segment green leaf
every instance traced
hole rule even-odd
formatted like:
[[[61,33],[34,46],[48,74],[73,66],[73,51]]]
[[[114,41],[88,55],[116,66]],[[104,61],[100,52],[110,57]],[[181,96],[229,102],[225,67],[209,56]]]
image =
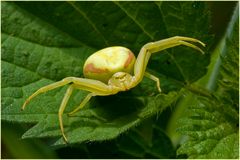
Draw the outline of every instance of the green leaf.
[[[191,158],[237,158],[239,154],[238,151],[238,142],[239,136],[237,124],[238,124],[238,112],[233,110],[231,105],[216,100],[216,101],[201,97],[196,97],[195,95],[195,100],[192,105],[188,110],[186,114],[189,117],[183,118],[179,121],[181,127],[178,128],[178,131],[184,135],[188,135],[187,141],[183,143],[177,152],[179,154],[177,155],[186,154]]]
[[[177,35],[194,37],[208,43],[210,39],[208,26],[209,16],[208,9],[204,2],[178,2],[174,3],[168,2],[2,2],[2,9],[2,70],[2,120],[37,124],[24,134],[22,138],[39,137],[58,137],[55,144],[63,145],[58,120],[58,109],[67,87],[62,87],[38,96],[32,100],[24,111],[20,113],[20,108],[28,96],[41,87],[59,80],[68,76],[82,77],[82,67],[87,57],[99,49],[109,46],[118,45],[130,48],[136,55],[142,46],[149,42]],[[101,141],[115,138],[120,134],[139,124],[143,120],[156,114],[172,104],[180,96],[179,89],[195,81],[205,74],[207,65],[209,61],[209,53],[204,56],[186,47],[177,47],[153,56],[149,66],[150,70],[160,77],[164,93],[158,95],[155,83],[146,79],[137,87],[128,92],[106,97],[93,97],[84,109],[73,117],[63,115],[65,131],[70,143],[79,143],[85,141]],[[86,95],[86,91],[74,91],[66,109],[65,114],[77,106]],[[176,27],[174,23],[177,18],[181,21],[177,23],[182,27]],[[196,19],[196,23],[189,23],[188,18],[191,20]]]
[[[225,40],[226,44],[225,53],[221,53],[222,56],[223,54],[220,72],[221,77],[219,81],[217,90],[214,94],[216,98],[208,98],[194,95],[195,99],[192,104],[187,113],[186,112],[187,117],[181,119],[180,123],[179,132],[183,134],[188,136],[188,138],[181,146],[178,150],[178,155],[187,154],[191,158],[239,158],[239,66],[239,41],[238,37],[239,31],[239,26],[238,15],[239,9],[237,4],[234,14],[235,13],[230,24],[230,32],[226,34]]]
[[[226,40],[226,54],[225,54],[221,57],[222,59],[222,66],[220,72],[220,79],[219,83],[218,94],[223,98],[226,103],[232,104],[235,109],[238,110],[239,108],[239,81],[239,38],[237,35],[239,32],[239,22],[235,22],[233,29],[229,36]],[[225,95],[226,96],[221,96],[221,95]]]
[[[169,37],[176,35],[188,36],[189,37],[194,37],[202,41],[207,44],[208,49],[211,45],[211,38],[210,34],[205,34],[209,32],[209,10],[205,3],[199,2],[155,2],[157,5],[162,16],[163,22],[168,34],[166,35]],[[180,81],[180,83],[189,84],[197,80],[206,73],[206,67],[209,62],[209,58],[210,54],[205,53],[205,56],[201,56],[201,54],[194,54],[195,51],[185,47],[177,47],[165,51],[164,50],[165,54],[159,54],[152,57],[153,60],[149,63],[149,68],[153,69],[159,73],[164,74],[162,75],[167,76],[168,80],[172,78],[176,80]],[[196,69],[197,72],[195,72],[191,69]]]

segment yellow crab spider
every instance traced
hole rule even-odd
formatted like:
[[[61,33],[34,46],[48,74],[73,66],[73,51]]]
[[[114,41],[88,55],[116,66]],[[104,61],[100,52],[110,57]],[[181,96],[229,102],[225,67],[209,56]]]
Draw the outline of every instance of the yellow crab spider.
[[[152,53],[158,52],[165,49],[181,45],[187,46],[198,50],[202,53],[204,53],[201,49],[192,43],[198,43],[203,46],[206,45],[200,41],[196,39],[187,37],[176,36],[169,38],[165,39],[154,42],[146,43],[141,49],[136,59],[132,52],[128,49],[120,46],[110,47],[100,50],[91,55],[86,61],[83,68],[83,71],[85,78],[71,77],[67,77],[62,80],[49,85],[43,87],[39,89],[29,97],[27,98],[22,107],[22,111],[24,109],[31,99],[40,94],[59,87],[69,84],[68,88],[62,101],[58,113],[61,132],[64,139],[67,143],[67,137],[65,136],[62,118],[62,116],[68,101],[72,93],[73,89],[85,90],[90,92],[80,104],[80,105],[67,115],[72,115],[78,111],[85,106],[92,96],[103,96],[112,95],[117,93],[121,91],[125,91],[130,89],[134,87],[139,84],[142,80],[144,76],[156,81],[158,90],[161,91],[160,87],[160,83],[159,79],[150,73],[146,72],[146,68],[149,60]]]

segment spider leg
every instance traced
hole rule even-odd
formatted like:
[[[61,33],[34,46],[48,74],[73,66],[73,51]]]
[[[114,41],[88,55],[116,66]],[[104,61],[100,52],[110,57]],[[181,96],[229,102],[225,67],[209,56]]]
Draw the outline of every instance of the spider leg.
[[[169,38],[154,42],[151,42],[146,44],[142,47],[138,56],[135,63],[134,70],[135,85],[137,85],[142,79],[144,75],[147,65],[152,53],[158,52],[169,48],[181,45],[187,46],[197,50],[201,52],[201,53],[205,53],[199,47],[191,43],[197,43],[203,46],[204,48],[205,44],[204,43],[196,39],[187,37],[176,36],[174,37]]]
[[[78,111],[83,108],[86,104],[91,98],[92,96],[96,96],[95,95],[94,93],[89,93],[80,104],[79,106],[72,111],[67,114],[70,116],[71,116]]]
[[[109,86],[97,80],[88,79],[84,78],[68,77],[62,80],[49,85],[43,87],[37,90],[37,91],[27,98],[22,107],[22,110],[24,110],[26,106],[30,101],[33,98],[40,94],[51,90],[57,88],[71,83],[75,84],[80,88],[83,90],[90,91],[88,92],[93,92],[97,94],[107,94],[105,95],[113,94],[118,91],[113,90],[113,89]]]
[[[159,93],[160,91],[161,93],[160,82],[159,78],[153,75],[148,72],[145,72],[144,75],[145,76],[150,79],[156,82]]]
[[[61,132],[63,136],[65,142],[68,142],[67,138],[64,132],[64,128],[63,123],[62,116],[67,105],[67,101],[68,102],[74,88],[77,88],[77,85],[73,84],[71,84],[68,88],[65,94],[59,109],[58,115],[59,119],[59,121]],[[75,109],[74,110],[68,114],[72,114],[71,115],[76,112],[80,109],[84,107],[85,105],[90,99],[90,98],[95,94],[91,93],[89,94],[88,94],[86,98],[81,102],[80,106]]]
[[[61,103],[58,114],[60,127],[62,135],[66,143],[67,141],[67,139],[64,133],[64,129],[63,124],[62,116],[66,107],[68,101],[71,95],[74,88],[74,85],[70,85],[67,90]]]

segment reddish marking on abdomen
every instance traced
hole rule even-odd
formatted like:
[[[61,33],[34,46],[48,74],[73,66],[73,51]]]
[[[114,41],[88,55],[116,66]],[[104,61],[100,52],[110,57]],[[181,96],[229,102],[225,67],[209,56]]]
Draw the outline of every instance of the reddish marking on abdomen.
[[[105,73],[109,71],[107,69],[103,69],[95,68],[94,64],[93,63],[89,63],[89,65],[88,63],[84,69],[84,73],[89,73],[87,72],[96,73]]]
[[[134,57],[134,55],[131,51],[127,52],[129,53],[128,58],[124,65],[124,68],[127,68],[128,66],[132,61]]]

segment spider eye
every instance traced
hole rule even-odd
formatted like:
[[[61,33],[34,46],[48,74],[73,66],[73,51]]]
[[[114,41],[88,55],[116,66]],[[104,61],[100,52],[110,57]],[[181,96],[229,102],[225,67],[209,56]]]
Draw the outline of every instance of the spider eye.
[[[124,73],[123,73],[116,75],[116,77],[115,78],[119,80],[121,80],[125,78],[126,74]]]
[[[131,87],[132,77],[130,74],[123,72],[118,72],[116,73],[115,73],[109,81],[108,84],[114,86],[115,86],[121,90],[124,91],[129,88]]]

